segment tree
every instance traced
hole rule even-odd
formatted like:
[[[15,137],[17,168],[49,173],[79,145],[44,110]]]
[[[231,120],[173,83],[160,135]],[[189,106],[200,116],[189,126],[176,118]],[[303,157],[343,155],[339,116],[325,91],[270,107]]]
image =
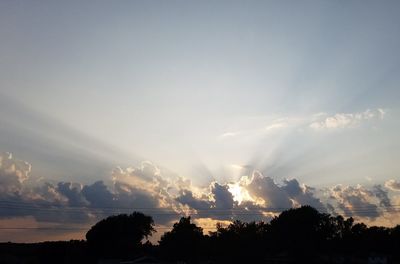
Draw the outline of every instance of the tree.
[[[86,233],[86,237],[89,247],[98,255],[110,257],[126,257],[132,255],[137,254],[141,247],[143,239],[150,237],[154,231],[155,233],[154,222],[151,216],[147,216],[139,212],[134,212],[130,215],[124,214],[114,216],[111,216],[98,222]]]
[[[329,215],[319,213],[318,211],[310,206],[303,206],[301,207],[284,211],[278,216],[270,221],[272,239],[277,249],[286,249],[297,255],[309,255],[314,253],[312,251],[320,250],[321,243],[325,238],[327,233],[332,232],[327,230],[327,226],[322,223],[329,223]]]
[[[248,261],[254,261],[257,259],[262,259],[266,252],[266,247],[268,244],[266,240],[266,236],[269,225],[263,222],[251,222],[247,223],[239,220],[235,220],[225,228],[219,223],[217,223],[217,230],[214,232],[210,232],[210,240],[212,244],[211,251],[218,259],[228,259],[233,262],[239,261],[243,262]]]
[[[189,261],[198,259],[200,249],[204,240],[204,237],[202,228],[191,222],[191,217],[182,217],[178,222],[174,224],[172,230],[163,234],[159,243],[160,249],[165,258],[172,260],[180,260]]]

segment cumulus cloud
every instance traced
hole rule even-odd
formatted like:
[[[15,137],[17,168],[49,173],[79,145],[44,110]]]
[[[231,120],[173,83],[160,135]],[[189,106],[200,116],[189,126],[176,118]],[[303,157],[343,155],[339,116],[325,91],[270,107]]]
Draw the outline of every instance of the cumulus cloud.
[[[294,205],[292,201],[286,191],[277,185],[273,180],[273,179],[267,176],[263,176],[259,171],[255,171],[252,176],[248,181],[247,184],[242,184],[248,192],[257,199],[260,200],[265,207],[274,208],[290,208]]]
[[[286,180],[284,181],[285,185],[282,187],[287,193],[292,200],[293,201],[299,205],[309,205],[314,207],[321,211],[325,212],[326,211],[326,207],[321,201],[319,198],[315,197],[315,193],[316,189],[306,185],[302,185],[295,179],[291,179],[293,180]]]
[[[370,120],[378,120],[383,119],[386,112],[382,109],[378,108],[379,109],[373,110],[369,109],[363,112],[353,113],[338,113],[332,116],[328,116],[328,117],[321,115],[316,118],[320,120],[312,122],[309,126],[313,129],[317,130],[326,129],[338,129],[359,126],[362,122]]]
[[[232,193],[229,190],[229,186],[226,184],[220,184],[216,182],[212,182],[209,187],[202,190],[204,194],[198,195],[194,195],[193,191],[187,190],[182,190],[178,196],[175,200],[185,206],[189,207],[189,214],[194,213],[198,216],[202,218],[212,218],[220,220],[227,220],[232,219],[234,213],[233,209],[237,209],[237,203],[238,202],[234,201]],[[193,209],[194,211],[190,210]]]
[[[208,199],[208,198],[204,196],[202,197],[195,197],[192,191],[188,190],[182,190],[179,195],[176,199],[176,201],[191,208],[198,210],[206,210],[211,209],[211,203]]]
[[[29,178],[29,174],[31,170],[31,165],[24,161],[13,158],[12,153],[4,153],[0,155],[0,197],[6,195],[12,195],[12,196],[20,194],[22,190],[23,182]]]
[[[378,204],[389,207],[390,203],[387,196],[384,192],[380,186],[376,186],[371,190],[361,186],[360,184],[355,187],[351,186],[346,186],[338,185],[330,189],[331,198],[333,198],[337,204],[337,207],[343,211],[346,216],[352,216],[365,217],[373,220],[380,216],[383,212],[379,208]]]
[[[91,205],[89,206],[102,208],[103,207],[111,207],[115,205],[114,198],[114,196],[109,189],[104,183],[103,181],[98,181],[90,185],[85,185],[82,189],[82,194],[85,198],[90,204]]]
[[[90,203],[88,201],[84,196],[82,192],[83,187],[81,184],[68,182],[59,182],[57,185],[57,190],[59,193],[67,198],[69,207],[70,206],[86,206]]]
[[[385,182],[385,187],[393,191],[400,191],[400,181],[397,181],[393,179],[389,180]]]
[[[212,196],[214,200],[214,207],[217,209],[231,209],[234,207],[235,203],[232,193],[229,190],[229,186],[225,184],[225,185],[218,184],[217,182],[213,182],[211,186],[211,190]]]
[[[212,182],[209,186],[207,194],[200,196],[196,196],[191,192],[187,190],[183,191],[176,199],[179,202],[201,212],[202,217],[210,217],[214,219],[228,220],[229,219],[254,220],[268,219],[276,213],[286,209],[306,204],[311,205],[321,210],[325,211],[325,207],[319,198],[315,197],[314,189],[305,185],[301,185],[296,179],[285,180],[282,185],[278,185],[272,178],[263,175],[259,171],[255,171],[249,176],[244,176],[237,182],[225,184],[220,184],[216,182]],[[206,210],[207,215],[203,210]]]
[[[387,191],[383,189],[384,188],[380,185],[374,185],[373,188],[373,192],[378,199],[379,201],[380,206],[390,209],[391,209],[392,204]]]
[[[10,153],[0,154],[0,196],[3,207],[0,214],[2,217],[25,216],[30,215],[41,221],[56,221],[79,222],[93,220],[115,213],[129,212],[137,208],[150,209],[160,209],[172,208],[171,198],[168,193],[169,183],[160,176],[158,168],[147,161],[143,163],[137,168],[128,168],[124,170],[117,168],[113,171],[111,184],[107,184],[102,181],[98,181],[92,184],[84,185],[78,183],[62,182],[55,184],[46,181],[36,185],[25,184],[31,170],[31,165],[26,162],[14,159]],[[184,180],[178,179],[175,184],[179,186],[187,184]]]
[[[318,190],[301,183],[296,179],[285,179],[278,183],[271,178],[258,171],[251,169],[246,170],[246,175],[236,181],[223,183],[214,181],[204,187],[195,186],[187,179],[166,173],[151,162],[143,162],[135,167],[122,168],[118,167],[113,170],[109,181],[99,181],[85,185],[77,183],[65,182],[52,183],[47,181],[30,185],[27,180],[32,166],[26,162],[14,159],[10,153],[0,155],[0,196],[2,203],[1,218],[10,217],[23,217],[32,216],[36,221],[43,222],[93,223],[102,218],[112,214],[123,213],[128,213],[134,210],[138,210],[153,216],[158,224],[166,225],[178,219],[180,215],[192,215],[197,219],[209,219],[206,221],[230,221],[238,218],[245,221],[262,220],[268,220],[282,210],[303,205],[310,205],[321,211],[338,212],[343,213],[347,216],[355,216],[368,219],[376,219],[384,213],[392,213],[393,203],[387,189],[378,184],[368,189],[361,186],[346,186],[338,185],[329,189],[330,203],[321,200]],[[384,185],[391,190],[398,190],[398,182],[391,180]]]
[[[301,184],[295,179],[285,179],[282,185],[278,185],[271,177],[265,176],[259,172],[255,171],[250,179],[245,180],[243,186],[252,197],[254,201],[262,204],[266,208],[270,208],[274,210],[280,210],[303,205],[311,205],[325,212],[326,208],[320,199],[315,196],[315,189],[303,184]]]

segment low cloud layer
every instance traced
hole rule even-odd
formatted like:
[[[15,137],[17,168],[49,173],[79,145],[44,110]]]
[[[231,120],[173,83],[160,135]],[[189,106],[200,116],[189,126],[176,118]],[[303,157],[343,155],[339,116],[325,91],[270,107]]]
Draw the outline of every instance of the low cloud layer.
[[[0,156],[0,218],[32,217],[38,222],[90,225],[102,218],[112,214],[125,213],[137,210],[152,215],[158,225],[169,225],[181,215],[192,215],[197,219],[209,219],[209,221],[228,221],[239,219],[247,221],[256,220],[267,220],[283,210],[302,205],[310,205],[323,212],[337,213],[355,217],[365,221],[376,220],[385,215],[396,213],[396,204],[392,198],[391,192],[400,190],[399,182],[391,180],[382,185],[375,185],[371,187],[338,185],[324,190],[319,190],[300,183],[297,179],[286,179],[279,183],[255,170],[233,182],[220,183],[215,181],[204,187],[194,186],[190,181],[177,176],[163,175],[163,171],[150,162],[142,162],[138,167],[121,168],[117,167],[112,171],[109,182],[100,181],[84,185],[79,183],[63,182],[54,183],[44,181],[34,184],[28,183],[31,165],[27,162],[16,159],[9,153],[5,153]]]

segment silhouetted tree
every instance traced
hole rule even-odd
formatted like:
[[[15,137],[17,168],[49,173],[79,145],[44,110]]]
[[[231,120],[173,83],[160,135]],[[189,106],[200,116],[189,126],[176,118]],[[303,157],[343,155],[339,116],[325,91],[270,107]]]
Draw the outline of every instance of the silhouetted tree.
[[[24,244],[0,243],[0,263],[9,263],[8,259],[15,259],[20,261],[10,263],[95,263],[96,259],[87,253],[89,247],[97,256],[123,258],[133,257],[143,253],[163,258],[164,260],[193,262],[209,260],[215,263],[266,263],[278,261],[282,263],[354,263],[366,263],[369,256],[388,256],[388,263],[400,263],[400,225],[393,228],[375,226],[369,227],[362,223],[355,223],[353,218],[347,218],[321,213],[309,206],[301,207],[284,211],[269,223],[259,222],[244,222],[237,220],[224,227],[218,223],[215,231],[203,236],[203,230],[191,222],[190,217],[183,217],[174,225],[172,230],[162,235],[159,246],[153,246],[149,241],[142,245],[142,241],[154,232],[154,224],[152,218],[141,213],[135,212],[130,215],[121,215],[109,217],[97,223],[86,233],[87,241],[53,242],[34,244]]]
[[[147,238],[155,231],[152,217],[139,212],[133,212],[131,215],[123,214],[115,216],[111,216],[98,222],[87,232],[86,237],[89,247],[98,255],[110,257],[125,257],[134,255],[138,253],[141,247],[143,238]]]
[[[352,234],[351,230],[353,226],[354,220],[352,217],[345,219],[343,216],[339,215],[335,217],[328,215],[322,218],[321,229],[321,235],[322,240],[320,246],[320,251],[323,250],[328,254],[336,254],[339,252],[347,251],[351,250],[351,238]]]
[[[246,223],[239,220],[236,220],[224,228],[221,224],[217,223],[217,230],[214,232],[210,232],[210,240],[212,245],[211,249],[215,257],[219,259],[230,259],[233,261],[258,259],[265,255],[266,236],[269,225],[262,222],[254,222]]]
[[[398,225],[393,228],[392,228],[390,233],[391,237],[390,241],[391,247],[391,252],[393,252],[397,257],[398,262],[400,262],[400,225]]]
[[[315,209],[309,206],[301,206],[303,207],[283,211],[279,216],[272,219],[270,223],[271,227],[271,237],[274,242],[274,246],[276,250],[285,249],[296,255],[313,255],[315,251],[321,248],[321,244],[327,236],[332,236],[333,230],[332,231],[329,215],[320,213]]]
[[[193,223],[191,223],[191,217],[182,217],[178,222],[174,224],[172,230],[163,234],[159,242],[159,246],[162,254],[164,258],[171,260],[192,261],[197,260],[200,254],[203,247],[204,236],[202,228],[197,226]]]

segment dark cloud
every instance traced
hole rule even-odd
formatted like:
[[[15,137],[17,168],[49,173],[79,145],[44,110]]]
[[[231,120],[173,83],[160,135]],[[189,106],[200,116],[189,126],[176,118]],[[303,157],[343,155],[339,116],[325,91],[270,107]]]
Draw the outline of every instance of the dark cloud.
[[[291,179],[293,180],[285,180],[284,183],[285,185],[281,188],[286,191],[289,197],[301,205],[309,205],[314,207],[323,212],[326,212],[327,210],[326,206],[322,203],[320,199],[315,197],[315,189],[306,185],[302,186],[300,184],[296,179]]]
[[[258,172],[254,172],[250,182],[245,188],[252,194],[264,200],[267,208],[281,209],[286,208],[292,208],[293,204],[289,196],[286,191],[277,185],[271,177],[265,176]]]
[[[143,190],[134,187],[124,183],[116,182],[114,185],[115,198],[114,198],[119,207],[126,208],[142,208],[140,209],[156,208],[160,206],[158,199],[154,197],[149,193]]]
[[[184,205],[186,205],[197,210],[206,210],[211,208],[211,203],[207,200],[194,197],[193,192],[189,190],[182,190],[180,194],[175,200]]]
[[[301,196],[303,194],[303,190],[300,185],[298,181],[296,179],[293,179],[289,180],[284,180],[284,184],[286,184],[281,188],[284,189],[288,194],[289,195],[293,197],[297,196]]]
[[[234,201],[232,193],[229,190],[229,185],[222,185],[216,182],[212,182],[208,189],[210,194],[199,197],[195,197],[192,191],[188,190],[182,190],[179,195],[176,199],[176,201],[193,209],[196,210],[196,217],[211,218],[221,220],[229,220],[235,217],[235,212],[237,212],[238,207],[238,203]]]
[[[375,195],[372,191],[367,189],[360,186],[353,187],[349,186],[344,187],[340,185],[338,185],[331,189],[332,198],[336,201],[338,207],[343,211],[346,216],[351,216],[366,217],[372,220],[375,219],[381,215],[378,206],[374,202]]]
[[[229,192],[229,188],[228,185],[221,185],[216,182],[213,182],[211,186],[211,192],[213,196],[214,200],[214,208],[219,209],[233,209],[233,208],[236,204],[236,203],[233,198],[233,196],[231,192]]]
[[[114,196],[110,191],[103,181],[98,181],[90,185],[85,185],[82,190],[82,193],[85,198],[90,204],[90,206],[95,207],[101,208],[106,207],[111,207],[115,206]]]
[[[374,185],[373,188],[373,192],[375,195],[379,200],[379,204],[384,207],[387,208],[391,209],[391,202],[387,191],[385,191],[381,185]]]
[[[84,196],[82,192],[82,186],[79,184],[74,184],[70,182],[59,182],[57,185],[57,191],[61,194],[67,198],[69,207],[70,206],[87,206],[89,203],[87,199]]]

